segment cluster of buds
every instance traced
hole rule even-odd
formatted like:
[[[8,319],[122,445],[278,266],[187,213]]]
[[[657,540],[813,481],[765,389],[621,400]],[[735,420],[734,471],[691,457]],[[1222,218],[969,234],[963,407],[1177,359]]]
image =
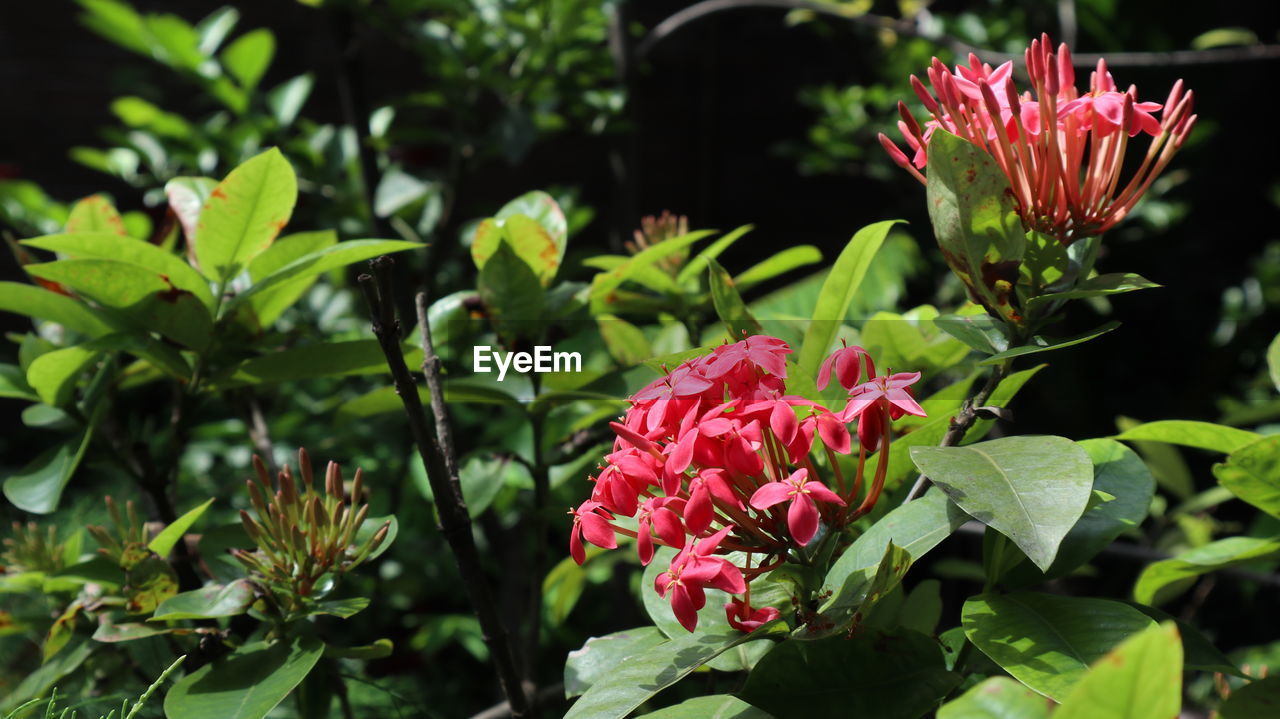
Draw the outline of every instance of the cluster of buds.
[[[240,514],[243,527],[258,547],[255,551],[233,550],[233,556],[245,566],[276,607],[288,614],[304,610],[308,601],[326,593],[335,580],[361,563],[383,543],[389,530],[389,520],[359,547],[355,544],[357,533],[368,516],[362,471],[357,469],[348,495],[338,464],[330,462],[325,473],[323,493],[315,491],[311,461],[306,451],[300,449],[298,455],[298,479],[287,465],[279,473],[273,490],[269,469],[256,455],[253,461],[257,479],[245,481],[256,518],[242,509]]]
[[[57,526],[51,525],[43,532],[35,522],[29,522],[25,526],[15,521],[12,526],[14,537],[4,539],[0,545],[5,549],[0,555],[0,574],[11,573],[15,574],[31,571],[50,573],[58,571],[64,567],[65,542],[57,542]]]
[[[114,529],[114,534],[106,527],[91,524],[85,528],[99,545],[99,552],[127,571],[152,556],[152,552],[148,549],[149,535],[145,524],[139,515],[135,503],[131,500],[126,501],[124,513],[112,497],[106,496],[104,500],[111,518]]]
[[[935,57],[927,75],[932,91],[914,74],[910,83],[932,117],[922,127],[901,101],[899,128],[915,157],[910,158],[883,133],[878,138],[894,160],[923,183],[930,136],[939,128],[969,141],[989,154],[1008,177],[1025,228],[1055,237],[1064,245],[1105,232],[1125,217],[1186,140],[1195,123],[1192,91],[1184,92],[1181,79],[1175,83],[1165,103],[1139,102],[1135,86],[1121,92],[1101,58],[1083,95],[1077,90],[1070,50],[1063,43],[1055,54],[1047,34],[1025,50],[1025,64],[1032,90],[1020,93],[1012,80],[1012,61],[994,69],[971,54],[968,66],[959,65],[953,71]],[[1121,190],[1120,182],[1128,140],[1144,133],[1152,137],[1142,162]]]
[[[677,620],[692,632],[709,586],[739,596],[725,607],[730,625],[749,632],[780,614],[775,608],[751,608],[749,581],[782,565],[817,538],[824,523],[830,536],[873,509],[888,471],[889,423],[907,413],[924,417],[909,388],[920,373],[877,375],[872,359],[861,347],[844,347],[825,359],[817,381],[820,390],[834,377],[849,394],[844,406],[836,410],[786,392],[786,342],[758,334],[683,363],[630,398],[631,406],[620,422],[611,423],[617,439],[594,483],[592,497],[575,510],[569,549],[578,564],[586,560],[583,539],[602,548],[617,548],[617,535],[634,537],[641,562],[648,565],[658,544],[679,549],[668,570],[657,578],[655,590],[670,601]],[[853,478],[845,478],[835,455],[853,453],[856,444],[858,458]],[[823,452],[834,483],[824,483],[813,454]],[[864,483],[868,455],[878,452],[873,478]],[[637,518],[635,530],[617,524],[619,516]],[[856,439],[848,427],[856,421]]]
[[[634,240],[625,242],[625,246],[628,251],[635,254],[669,239],[689,233],[688,218],[683,215],[674,215],[665,209],[660,216],[646,216],[641,219],[641,228],[633,232]],[[687,248],[660,259],[656,265],[670,272],[678,270],[688,255]]]

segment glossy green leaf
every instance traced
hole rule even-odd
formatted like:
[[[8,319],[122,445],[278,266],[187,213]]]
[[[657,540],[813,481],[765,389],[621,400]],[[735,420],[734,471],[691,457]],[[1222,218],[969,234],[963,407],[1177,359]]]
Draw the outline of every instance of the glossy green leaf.
[[[597,680],[570,708],[564,719],[622,719],[654,695],[682,679],[694,670],[731,648],[747,642],[760,640],[770,634],[766,626],[750,634],[734,631],[722,633],[685,635],[662,643],[629,657],[617,670]]]
[[[87,233],[108,234],[119,237],[128,235],[123,220],[111,202],[103,195],[95,194],[76,202],[72,208],[64,229],[65,233]]]
[[[1241,677],[1245,676],[1234,662],[1217,649],[1201,631],[1189,623],[1176,618],[1154,607],[1134,602],[1124,602],[1159,623],[1168,622],[1175,622],[1181,637],[1184,656],[1184,668],[1191,670],[1225,674],[1230,676]]]
[[[680,294],[682,290],[676,279],[665,270],[657,266],[650,265],[630,269],[630,281],[654,291],[676,295]],[[630,256],[620,255],[601,255],[584,259],[582,264],[587,267],[608,271],[616,269],[630,261]]]
[[[876,254],[893,226],[901,221],[891,220],[874,223],[858,230],[835,261],[821,289],[802,343],[797,364],[809,374],[816,376],[823,360],[834,347],[838,333],[851,303]]]
[[[718,238],[691,258],[677,273],[676,280],[679,284],[685,284],[698,277],[706,270],[708,260],[715,259],[739,239],[755,228],[751,225],[743,225]]]
[[[314,78],[309,72],[294,77],[278,85],[267,94],[267,103],[276,119],[284,128],[292,125],[309,96],[314,86]]]
[[[394,240],[347,240],[303,256],[270,273],[239,294],[227,304],[228,311],[259,293],[278,286],[288,281],[316,275],[360,261],[413,249],[418,249],[426,246],[418,243]]]
[[[952,270],[991,313],[1004,319],[1011,319],[1017,315],[1010,300],[1027,246],[1027,240],[1007,177],[988,153],[970,142],[940,129],[930,138],[926,190],[929,215],[944,258]]]
[[[1138,527],[1146,516],[1154,493],[1155,482],[1145,463],[1131,450],[1116,441],[1107,439],[1092,439],[1077,443],[1088,453],[1093,465],[1093,490],[1103,492],[1114,498],[1088,508],[1062,541],[1056,558],[1046,573],[1048,578],[1062,577],[1087,562],[1124,532]]]
[[[260,28],[244,34],[227,46],[220,56],[223,65],[244,89],[251,90],[255,88],[272,61],[276,45],[274,33],[264,28]]]
[[[173,634],[191,633],[195,630],[171,628],[140,623],[117,623],[107,620],[100,623],[92,636],[94,641],[106,643],[117,643],[137,640],[164,634]]]
[[[963,342],[971,348],[988,355],[993,355],[1006,351],[1008,347],[1009,339],[1005,331],[1005,325],[989,315],[981,314],[979,315],[946,315],[937,317],[933,321],[940,329]]]
[[[538,189],[526,193],[506,203],[493,217],[498,220],[505,220],[516,215],[522,215],[535,221],[543,228],[558,248],[560,258],[562,258],[568,235],[566,218],[562,209],[551,195]]]
[[[271,644],[264,642],[250,643],[178,680],[165,696],[164,707],[167,716],[189,719],[262,719],[303,680],[323,654],[324,646],[319,640],[307,637],[281,641]]]
[[[640,328],[613,315],[599,314],[595,319],[601,337],[610,355],[619,365],[627,367],[639,364],[653,356],[652,346]]]
[[[234,7],[223,7],[212,12],[198,23],[195,28],[200,38],[198,48],[205,56],[215,53],[240,19],[240,13]]]
[[[731,695],[717,694],[692,698],[679,704],[641,715],[641,719],[773,719],[771,715]]]
[[[1041,295],[1031,298],[1027,304],[1029,310],[1049,302],[1111,295],[1162,286],[1133,273],[1113,273],[1094,277],[1080,283],[1072,290]]]
[[[252,384],[265,384],[321,377],[387,373],[385,357],[377,340],[349,340],[336,342],[319,342],[265,355],[246,361],[235,367],[229,378],[215,382],[217,389]],[[411,367],[421,366],[422,349],[403,345],[406,364]]]
[[[0,397],[37,401],[39,397],[33,388],[27,382],[24,371],[20,366],[8,364],[0,364]]]
[[[908,564],[917,560],[941,542],[969,519],[968,515],[951,502],[941,490],[933,487],[918,499],[896,508],[875,523],[844,552],[828,572],[823,582],[821,593],[833,597],[827,602],[834,603],[841,594],[869,570],[873,570],[881,563],[891,545],[897,547],[906,555]]]
[[[234,169],[213,189],[200,211],[194,245],[196,258],[203,273],[221,286],[245,268],[248,262],[268,247],[286,225],[292,213],[297,196],[296,176],[292,167],[279,151],[273,148],[254,157]]]
[[[933,306],[925,305],[901,314],[890,312],[876,312],[862,325],[860,345],[869,351],[878,366],[906,370],[910,369],[930,374],[955,366],[969,354],[969,347],[936,327],[932,321],[939,314]]]
[[[713,302],[717,315],[725,326],[729,337],[736,341],[748,335],[761,334],[762,330],[758,321],[752,316],[728,272],[715,259],[709,259],[709,285]]]
[[[82,302],[67,296],[34,285],[14,282],[0,282],[0,310],[60,324],[69,329],[91,337],[98,337],[115,331],[114,324],[104,314],[89,307]]]
[[[1213,471],[1220,484],[1237,497],[1275,517],[1280,518],[1280,436],[1267,436],[1232,452],[1224,463],[1214,465]]]
[[[351,617],[367,608],[372,601],[364,596],[338,600],[329,600],[318,602],[309,613],[313,615],[330,615],[345,619]]]
[[[251,261],[248,268],[251,282],[257,282],[293,261],[337,244],[338,238],[334,230],[295,233],[279,239]],[[318,275],[305,275],[296,279],[283,282],[267,290],[256,293],[248,300],[261,327],[269,327],[286,310],[297,302],[318,279]]]
[[[545,301],[545,292],[536,272],[506,243],[502,243],[485,262],[478,279],[477,285],[481,298],[502,335],[508,337],[533,336],[541,323]]]
[[[1118,321],[1111,321],[1093,330],[1067,338],[1048,338],[1037,335],[1031,338],[1031,344],[1014,347],[982,360],[979,364],[984,365],[992,365],[1014,357],[1054,350],[1076,345],[1092,340],[1115,329],[1121,325]]]
[[[524,487],[532,486],[533,482],[528,467],[508,455],[499,455],[483,451],[470,454],[464,458],[459,469],[459,484],[471,518],[477,518],[489,507],[505,486]],[[434,494],[422,463],[415,458],[411,462],[410,474],[412,480],[425,499],[434,503]]]
[[[1028,689],[1019,682],[1004,676],[995,676],[982,681],[954,700],[941,706],[936,719],[1048,719],[1053,702]]]
[[[53,622],[46,636],[43,648],[43,661],[46,663],[63,648],[74,635],[76,620],[83,609],[83,604],[81,600],[77,599],[71,602]]]
[[[817,247],[810,245],[798,245],[783,250],[749,268],[733,279],[740,292],[745,290],[796,269],[817,263],[822,262],[822,253]]]
[[[1206,422],[1183,420],[1165,420],[1141,424],[1130,428],[1113,438],[1128,441],[1152,441],[1191,447],[1229,454],[1259,439],[1261,435],[1245,430]]]
[[[178,578],[172,566],[166,560],[139,551],[139,558],[127,569],[123,588],[126,601],[124,607],[129,614],[150,614],[166,601],[178,594]]]
[[[205,349],[210,341],[213,325],[210,311],[193,292],[178,287],[163,273],[142,270],[138,265],[113,259],[89,258],[64,260],[28,266],[27,270],[33,275],[56,282],[73,289],[101,305],[114,311],[137,329],[153,331],[198,351]]]
[[[112,260],[136,266],[141,271],[154,273],[167,280],[172,288],[192,293],[211,313],[215,304],[208,282],[183,259],[148,242],[121,235],[98,232],[84,232],[73,234],[51,235],[25,240],[22,244],[75,257]]]
[[[651,266],[662,259],[710,235],[712,231],[695,231],[687,234],[667,239],[640,251],[628,261],[609,271],[598,273],[592,280],[589,296],[592,307],[597,311],[608,311],[609,306],[615,299],[614,294],[623,283],[633,278],[634,274],[642,268]]]
[[[27,372],[27,381],[36,392],[42,402],[55,407],[62,407],[69,404],[78,379],[88,366],[99,358],[106,350],[101,340],[84,344],[60,349],[45,353],[32,361]],[[103,340],[108,340],[116,336],[110,335]]]
[[[564,675],[565,696],[569,698],[582,695],[593,685],[619,669],[628,658],[642,653],[666,641],[667,637],[655,627],[648,626],[613,633],[605,636],[591,638],[579,649],[570,652],[565,664]]]
[[[1266,356],[1271,379],[1277,390],[1280,391],[1280,334],[1278,334],[1269,346]]]
[[[1103,599],[1069,597],[1027,592],[1018,592],[1004,595],[980,595],[967,601],[961,611],[965,635],[988,657],[1030,688],[1060,702],[1085,674],[1088,667],[1128,637],[1156,624],[1152,619],[1126,604]]]
[[[241,580],[227,585],[210,585],[200,589],[177,594],[165,600],[156,607],[150,621],[170,621],[184,619],[203,619],[233,616],[243,613],[254,600],[254,588],[247,580]]]
[[[81,22],[87,27],[120,46],[145,55],[150,55],[148,32],[140,15],[129,5],[119,0],[77,0],[87,11],[79,17]]]
[[[1156,562],[1147,566],[1139,576],[1133,591],[1133,598],[1140,603],[1158,606],[1187,590],[1200,575],[1220,569],[1261,560],[1272,560],[1280,558],[1280,539],[1237,536],[1223,539],[1185,551],[1172,558]]]
[[[1090,670],[1075,686],[1054,714],[1054,719],[1168,719],[1179,716],[1182,706],[1182,647],[1176,626],[1170,622],[1148,628],[1130,638],[1096,662]]]
[[[910,456],[922,473],[927,475],[965,512],[1009,537],[1041,570],[1048,570],[1062,540],[1083,513],[1089,500],[1093,482],[1092,464],[1086,451],[1066,438],[1047,436],[1019,436],[1003,438],[961,447],[912,447]]]
[[[166,557],[184,536],[187,532],[212,504],[216,500],[212,498],[186,512],[162,530],[148,545],[148,549],[162,557]]]
[[[48,514],[57,508],[61,494],[81,460],[93,434],[91,430],[47,449],[20,470],[6,478],[3,484],[3,493],[12,504],[23,511],[35,514]]]
[[[794,632],[793,637],[806,640],[819,639],[835,635],[847,634],[850,626],[869,614],[883,598],[899,586],[913,560],[911,553],[889,542],[882,557],[873,568],[869,568],[850,574],[841,585],[836,587],[831,595],[821,606],[817,615],[805,625]]]
[[[811,642],[788,641],[778,644],[756,665],[740,695],[744,699],[779,719],[802,719],[816,717],[875,717],[879,719],[915,719],[931,711],[960,680],[960,676],[946,671],[941,647],[934,639],[906,630],[891,632],[870,628],[851,637],[837,637]]]
[[[1244,686],[1233,690],[1228,698],[1223,702],[1218,711],[1218,719],[1272,719],[1280,714],[1280,676],[1271,676],[1250,682]]]
[[[199,50],[199,36],[193,27],[180,17],[170,14],[146,14],[143,19],[150,38],[150,53],[154,59],[177,69],[193,71],[200,67],[205,58]]]
[[[353,421],[390,413],[404,412],[404,406],[393,385],[376,389],[345,402],[338,409],[334,421],[337,426],[342,426]],[[418,388],[420,399],[426,406],[430,404],[430,397],[424,385]]]

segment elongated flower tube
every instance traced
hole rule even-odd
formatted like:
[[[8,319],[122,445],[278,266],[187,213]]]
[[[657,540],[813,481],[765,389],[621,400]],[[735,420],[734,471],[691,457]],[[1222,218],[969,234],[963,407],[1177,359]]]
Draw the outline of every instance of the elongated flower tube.
[[[876,377],[874,363],[862,347],[844,347],[822,365],[823,386],[834,377],[849,394],[842,407],[829,408],[809,398],[786,394],[788,344],[779,339],[755,334],[686,362],[632,395],[626,415],[610,425],[617,438],[595,478],[592,496],[571,512],[570,554],[581,564],[587,557],[585,542],[607,550],[619,546],[618,536],[634,538],[641,564],[651,563],[658,545],[680,550],[665,572],[657,577],[654,589],[670,602],[676,619],[692,632],[709,588],[743,596],[726,606],[729,625],[749,632],[781,615],[776,607],[751,607],[748,582],[809,551],[871,510],[881,492],[888,464],[889,422],[905,413],[923,414],[907,389],[919,373]],[[858,462],[851,482],[842,475],[837,455],[858,452]],[[874,475],[863,478],[871,452],[877,452]],[[856,422],[859,441],[855,446],[850,425]]]
[[[883,133],[879,139],[894,161],[924,183],[930,137],[939,128],[965,139],[989,153],[1008,178],[1025,228],[1055,237],[1064,245],[1107,231],[1126,216],[1183,145],[1197,120],[1192,112],[1194,92],[1184,90],[1182,80],[1177,80],[1163,104],[1139,101],[1134,85],[1120,92],[1104,60],[1099,60],[1086,92],[1077,91],[1069,47],[1062,43],[1055,54],[1048,35],[1043,35],[1025,51],[1025,67],[1032,89],[1020,92],[1013,82],[1011,61],[993,69],[971,53],[967,64],[950,69],[935,57],[927,73],[928,86],[913,74],[911,84],[931,117],[921,126],[901,101],[899,128],[914,156],[910,157]],[[1137,168],[1126,175],[1123,170],[1129,142],[1144,134],[1152,138]]]

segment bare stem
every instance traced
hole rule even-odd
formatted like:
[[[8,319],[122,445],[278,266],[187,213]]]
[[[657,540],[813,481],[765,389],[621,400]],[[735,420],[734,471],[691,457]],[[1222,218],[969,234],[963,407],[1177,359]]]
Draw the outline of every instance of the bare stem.
[[[424,352],[423,370],[436,420],[434,430],[429,424],[414,380],[404,360],[400,343],[400,327],[395,315],[391,274],[394,262],[384,255],[369,262],[373,274],[361,274],[358,280],[370,308],[374,333],[387,360],[395,388],[404,405],[409,425],[434,494],[441,531],[448,542],[478,620],[501,686],[514,718],[530,716],[529,702],[524,692],[507,631],[498,613],[488,586],[473,537],[471,521],[461,490],[440,380],[439,361],[435,354],[424,312],[421,333]]]

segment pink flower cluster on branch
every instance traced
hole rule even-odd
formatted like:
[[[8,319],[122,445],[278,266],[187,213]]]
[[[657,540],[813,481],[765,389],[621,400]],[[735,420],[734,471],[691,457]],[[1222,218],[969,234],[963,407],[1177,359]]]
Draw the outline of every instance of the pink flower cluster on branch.
[[[925,416],[908,389],[920,373],[903,373],[877,377],[871,357],[861,347],[844,347],[823,363],[817,383],[821,390],[834,378],[848,391],[848,400],[837,410],[786,392],[786,342],[757,334],[684,363],[635,394],[623,419],[610,424],[616,435],[614,447],[594,481],[592,497],[570,513],[575,517],[569,547],[576,562],[585,561],[584,541],[603,548],[617,548],[617,535],[634,537],[641,562],[648,565],[658,544],[679,549],[668,570],[658,577],[655,590],[671,602],[675,617],[692,632],[710,587],[741,596],[725,607],[730,625],[749,632],[778,616],[777,609],[750,607],[749,580],[782,565],[793,551],[812,543],[823,524],[836,532],[870,511],[880,495],[887,472],[890,422],[906,413]],[[852,424],[857,422],[857,470],[850,482],[843,477],[835,455],[854,452]],[[822,452],[835,483],[823,481],[813,453]],[[879,452],[872,477],[864,483],[868,454]],[[636,518],[635,530],[617,523],[623,516]],[[746,553],[741,567],[729,559],[730,553]]]
[[[1184,143],[1195,123],[1193,96],[1178,79],[1164,103],[1140,102],[1134,85],[1120,92],[1103,59],[1091,75],[1088,92],[1078,92],[1069,48],[1063,43],[1055,54],[1048,36],[1044,35],[1025,51],[1025,66],[1032,90],[1020,93],[1012,80],[1012,61],[993,69],[971,54],[967,66],[959,65],[953,71],[935,57],[927,73],[931,92],[917,76],[911,76],[912,87],[932,117],[921,126],[901,101],[899,129],[914,154],[911,159],[883,133],[878,138],[895,162],[925,183],[920,170],[926,166],[929,138],[939,128],[968,140],[988,152],[1008,177],[1025,227],[1057,237],[1064,246],[1084,237],[1101,234],[1124,218]],[[1142,133],[1153,138],[1139,166],[1121,187],[1122,166],[1129,141]]]

